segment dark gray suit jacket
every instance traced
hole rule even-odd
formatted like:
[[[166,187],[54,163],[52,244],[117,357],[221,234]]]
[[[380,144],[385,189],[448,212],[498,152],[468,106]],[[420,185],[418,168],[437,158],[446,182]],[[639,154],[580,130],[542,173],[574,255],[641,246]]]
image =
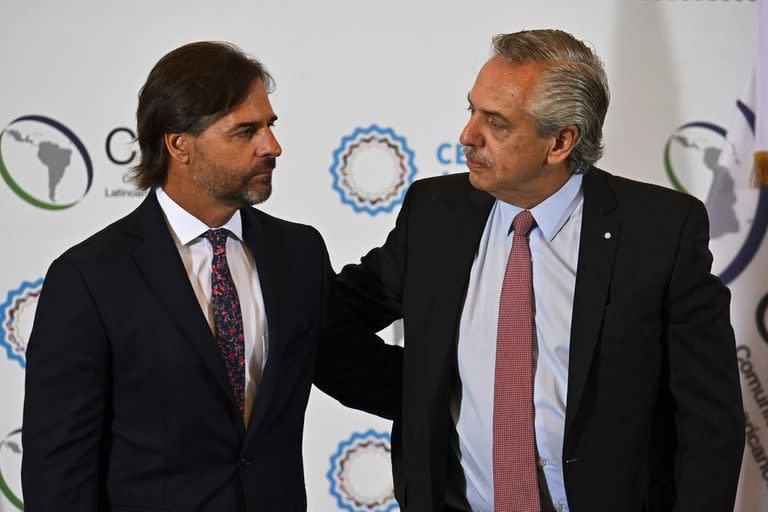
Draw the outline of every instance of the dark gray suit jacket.
[[[619,178],[592,167],[583,178],[584,206],[573,311],[563,456],[566,493],[572,512],[632,511],[732,511],[743,450],[744,420],[732,329],[729,320],[729,291],[710,272],[712,258],[708,248],[708,222],[704,206],[695,198],[662,188]],[[416,512],[441,511],[444,506],[451,437],[455,432],[450,416],[450,392],[456,366],[456,334],[471,267],[494,198],[471,187],[466,173],[423,180],[410,187],[394,229],[383,246],[368,253],[358,265],[345,266],[337,281],[337,322],[344,324],[349,337],[367,337],[398,317],[404,319],[405,337],[402,412],[393,429],[393,457],[397,499],[405,510]]]

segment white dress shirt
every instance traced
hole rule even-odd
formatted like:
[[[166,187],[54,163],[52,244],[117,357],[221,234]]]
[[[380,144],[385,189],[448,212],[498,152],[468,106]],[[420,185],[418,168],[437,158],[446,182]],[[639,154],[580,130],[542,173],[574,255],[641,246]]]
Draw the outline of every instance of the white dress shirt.
[[[582,174],[574,174],[557,192],[531,210],[536,223],[529,236],[535,310],[535,328],[533,341],[535,432],[540,469],[539,482],[543,489],[542,496],[551,495],[552,503],[542,503],[542,510],[568,511],[562,471],[562,450],[565,416],[571,324],[583,206]],[[508,258],[513,243],[512,220],[522,209],[497,200],[491,209],[471,271],[467,292],[461,316],[458,340],[458,376],[460,380],[452,397],[452,414],[458,436],[454,448],[466,480],[466,499],[473,512],[494,511],[493,462],[493,413],[495,360],[500,293]]]
[[[251,414],[253,403],[261,381],[261,377],[268,353],[268,332],[263,299],[257,270],[254,259],[243,240],[241,215],[238,210],[221,228],[226,228],[238,238],[229,237],[225,246],[227,261],[237,292],[241,309],[245,342],[245,408],[244,421],[247,426]],[[169,229],[180,255],[195,294],[212,333],[215,333],[215,323],[211,293],[211,273],[213,254],[213,249],[208,239],[200,236],[211,228],[173,201],[161,188],[156,188],[156,195],[165,217]]]

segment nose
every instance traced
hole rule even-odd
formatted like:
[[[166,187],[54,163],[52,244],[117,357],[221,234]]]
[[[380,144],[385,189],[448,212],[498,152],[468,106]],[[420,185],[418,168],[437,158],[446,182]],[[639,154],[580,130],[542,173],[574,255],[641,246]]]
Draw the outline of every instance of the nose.
[[[473,112],[459,136],[459,141],[462,145],[467,146],[482,147],[484,144],[484,140],[477,126],[478,116]]]
[[[265,157],[279,157],[282,153],[282,149],[274,134],[271,129],[267,129],[266,132],[265,138],[263,142],[263,146],[261,147],[260,156]]]

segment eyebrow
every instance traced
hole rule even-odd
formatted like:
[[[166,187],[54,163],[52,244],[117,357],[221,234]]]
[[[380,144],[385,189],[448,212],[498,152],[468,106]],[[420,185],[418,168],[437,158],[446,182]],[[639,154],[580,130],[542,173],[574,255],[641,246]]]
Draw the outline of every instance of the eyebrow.
[[[500,112],[483,109],[475,109],[487,116],[491,117],[498,118],[511,125],[511,122],[502,114]],[[467,100],[470,106],[474,108],[474,106],[470,98],[470,94],[468,92],[467,96]]]
[[[257,121],[248,121],[239,123],[232,127],[229,131],[234,132],[246,128],[257,128],[265,123]],[[272,124],[277,121],[278,118],[277,115],[273,115],[265,124]]]

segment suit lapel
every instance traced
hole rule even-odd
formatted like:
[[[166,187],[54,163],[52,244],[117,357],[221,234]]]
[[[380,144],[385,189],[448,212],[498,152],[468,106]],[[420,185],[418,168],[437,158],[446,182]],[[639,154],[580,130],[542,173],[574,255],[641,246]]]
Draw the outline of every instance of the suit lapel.
[[[566,437],[571,427],[582,398],[603,318],[604,310],[608,296],[615,252],[620,235],[620,225],[616,199],[606,180],[606,174],[601,171],[592,169],[584,177],[584,203],[577,273],[573,305],[565,427]]]
[[[467,203],[449,204],[449,210],[454,217],[443,214],[442,223],[446,232],[441,239],[445,249],[438,261],[440,279],[446,285],[439,295],[436,312],[441,319],[449,318],[453,321],[448,326],[454,334],[458,332],[459,315],[469,280],[469,276],[488,216],[495,200],[492,196],[466,184],[470,189]],[[450,308],[452,315],[446,316],[443,307]],[[445,279],[445,276],[462,276],[462,279]]]
[[[144,240],[134,251],[133,256],[141,272],[145,277],[148,284],[168,312],[170,317],[204,361],[230,402],[233,408],[237,407],[232,389],[214,337],[197,300],[177,249],[169,232],[160,207],[154,192],[150,192],[137,211]]]
[[[432,412],[423,418],[430,426],[431,435],[421,441],[427,443],[430,471],[429,480],[432,493],[439,495],[444,492],[447,457],[445,447],[449,445],[449,423],[445,414],[449,411],[453,376],[457,363],[457,341],[462,307],[466,293],[470,272],[489,213],[494,203],[494,198],[487,193],[477,190],[466,181],[464,185],[466,192],[437,204],[428,210],[435,217],[421,223],[429,229],[428,233],[414,233],[423,245],[420,249],[432,254],[428,277],[421,285],[431,290],[430,295],[431,303],[425,313],[426,335],[435,342],[427,344],[430,364],[423,369],[425,376],[419,383],[419,388],[409,391],[413,395],[419,394],[418,402],[430,404],[426,411]]]
[[[269,227],[252,208],[243,208],[241,212],[244,240],[255,261],[267,320],[268,338],[268,354],[261,381],[253,406],[244,446],[246,445],[256,427],[268,409],[268,404],[274,393],[269,391],[275,386],[279,375],[276,361],[280,361],[284,344],[283,336],[284,326],[278,304],[287,303],[279,298],[280,290],[279,275],[283,278],[290,276],[290,270],[285,268],[280,259],[281,250],[278,237],[269,232]]]
[[[430,246],[424,249],[433,253],[438,246],[439,251],[430,267],[431,282],[423,284],[434,289],[431,307],[426,316],[431,338],[443,341],[429,345],[432,364],[428,370],[433,376],[428,380],[436,387],[428,387],[424,390],[432,395],[432,399],[444,400],[446,408],[451,386],[450,378],[457,358],[456,344],[462,307],[468,284],[470,272],[489,213],[495,201],[492,196],[473,187],[467,182],[467,194],[447,201],[442,205],[431,210],[437,218],[425,223],[433,232],[423,238]],[[445,278],[452,275],[457,278]],[[434,240],[440,241],[435,245]]]

